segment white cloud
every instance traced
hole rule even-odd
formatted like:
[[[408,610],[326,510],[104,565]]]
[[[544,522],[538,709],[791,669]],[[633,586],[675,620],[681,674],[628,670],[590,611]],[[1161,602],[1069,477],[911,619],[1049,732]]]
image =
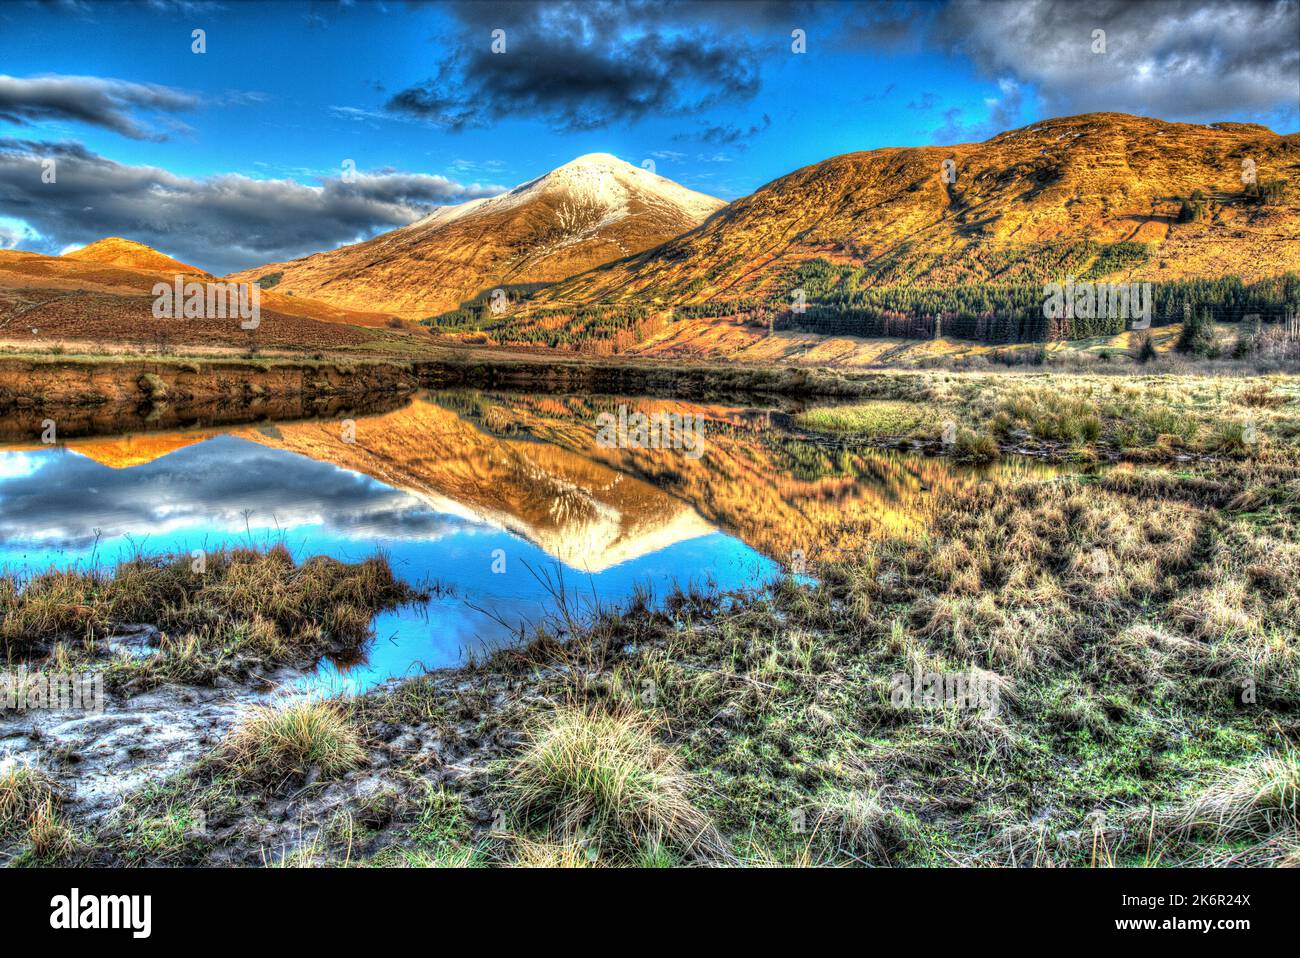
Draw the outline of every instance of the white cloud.
[[[1213,121],[1244,113],[1294,122],[1300,109],[1300,4],[1293,0],[1153,0],[1141,3],[1113,0],[1080,3],[1073,0],[1028,0],[1016,4],[986,0],[954,0],[934,20],[936,36],[948,49],[968,55],[988,76],[1009,77],[1034,86],[1047,115],[1100,111],[1122,111],[1174,119]],[[1094,52],[1094,30],[1105,31],[1105,52]]]

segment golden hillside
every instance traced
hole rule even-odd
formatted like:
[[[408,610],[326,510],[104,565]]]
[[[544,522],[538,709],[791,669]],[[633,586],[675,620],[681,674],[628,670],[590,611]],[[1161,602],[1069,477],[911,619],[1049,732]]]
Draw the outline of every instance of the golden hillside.
[[[242,282],[259,280],[275,289],[353,309],[386,311],[414,320],[449,311],[494,288],[554,282],[616,259],[639,253],[696,226],[725,204],[606,154],[589,154],[499,196],[439,209],[414,223],[362,243],[233,274],[230,278]]]
[[[977,281],[1053,279],[1064,258],[1052,250],[1077,250],[1071,268],[1096,266],[1099,247],[1122,242],[1148,244],[1142,263],[1101,272],[1152,280],[1233,275],[1250,282],[1300,268],[1300,134],[1281,136],[1259,125],[1228,123],[1201,126],[1109,113],[1047,120],[976,143],[944,147],[892,148],[841,155],[796,171],[735,202],[699,228],[642,255],[604,266],[549,288],[538,300],[541,305],[635,301],[669,304],[785,297],[793,269],[815,258],[868,266],[874,284],[940,286]],[[1282,202],[1260,207],[1245,201],[1242,177],[1245,161],[1253,163],[1258,183],[1285,180]],[[1181,204],[1197,190],[1205,195],[1198,220],[1180,223]],[[946,182],[944,162],[951,159],[956,182]]]
[[[63,254],[67,258],[88,262],[146,270],[154,272],[209,275],[204,271],[182,263],[144,244],[118,237],[110,237],[94,242],[83,248]]]
[[[207,348],[246,348],[250,338],[236,320],[160,320],[153,318],[154,287],[158,282],[173,284],[178,268],[153,269],[82,259],[80,255],[52,256],[16,250],[0,250],[0,342],[20,344],[24,347],[79,346],[96,350],[107,344],[157,347],[162,338],[174,346],[192,345]],[[365,330],[357,327],[382,327],[389,318],[383,314],[354,311],[309,299],[264,290],[260,295],[262,324],[257,331],[258,346],[301,350],[358,347],[373,342],[376,334],[388,330]],[[213,281],[212,277],[196,271],[193,282]],[[146,251],[145,245],[119,241]]]

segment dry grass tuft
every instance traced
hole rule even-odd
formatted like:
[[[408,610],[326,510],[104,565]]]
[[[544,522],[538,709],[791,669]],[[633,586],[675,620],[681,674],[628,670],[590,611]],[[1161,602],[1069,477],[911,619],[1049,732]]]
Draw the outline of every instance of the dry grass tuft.
[[[40,809],[57,802],[57,795],[53,784],[44,773],[25,765],[14,765],[0,773],[0,840],[8,840],[28,831]]]
[[[1300,758],[1293,750],[1287,749],[1281,753],[1261,759],[1233,772],[1225,779],[1208,787],[1187,807],[1182,817],[1182,827],[1190,832],[1205,829],[1221,837],[1264,836],[1288,830],[1293,833],[1300,825]]]
[[[360,766],[366,757],[356,728],[343,706],[331,701],[300,699],[284,707],[258,706],[231,731],[223,745],[221,754],[228,768],[240,778],[266,784],[276,784],[306,775],[315,768],[323,778],[335,777]]]
[[[609,712],[586,708],[567,707],[554,712],[533,730],[529,743],[510,768],[506,786],[518,818],[529,825],[543,824],[567,840],[583,835],[600,847],[626,853],[656,842],[704,856],[726,856],[726,848],[707,817],[692,801],[695,785],[676,753],[656,740],[654,724],[643,714],[631,711]]]

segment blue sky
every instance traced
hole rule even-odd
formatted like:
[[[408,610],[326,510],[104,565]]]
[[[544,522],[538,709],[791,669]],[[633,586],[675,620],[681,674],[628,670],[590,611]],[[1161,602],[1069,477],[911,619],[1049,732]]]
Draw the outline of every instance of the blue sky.
[[[800,166],[853,150],[980,139],[1049,116],[1110,109],[1189,121],[1237,120],[1266,123],[1282,133],[1300,128],[1300,18],[1295,0],[1213,5],[1195,0],[1142,4],[1039,2],[827,3],[745,0],[518,3],[151,3],[11,3],[0,6],[0,245],[51,252],[113,234],[141,240],[201,266],[222,272],[353,242],[413,220],[434,204],[461,201],[524,182],[586,152],[608,152],[722,199],[734,199]],[[58,161],[59,183],[32,181],[42,158]],[[347,188],[339,179],[347,159],[361,176]],[[206,30],[206,53],[193,53],[192,30]],[[794,30],[805,31],[806,53],[792,52]],[[505,53],[490,50],[496,29],[505,30]],[[1097,29],[1106,30],[1106,50],[1095,50]]]

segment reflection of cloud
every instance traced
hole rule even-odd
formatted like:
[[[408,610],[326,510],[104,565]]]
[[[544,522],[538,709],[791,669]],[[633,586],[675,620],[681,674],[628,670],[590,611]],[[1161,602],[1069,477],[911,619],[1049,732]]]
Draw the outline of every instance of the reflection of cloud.
[[[41,457],[35,454],[23,452],[14,452],[12,453],[0,454],[0,479],[4,480],[28,476],[40,469]]]
[[[223,435],[134,468],[113,470],[83,456],[60,451],[0,454],[0,541],[37,543],[72,548],[90,545],[97,529],[104,537],[157,534],[192,528],[216,533],[291,529],[303,525],[321,525],[345,537],[361,539],[434,539],[465,526],[464,520],[434,512],[416,498],[366,477],[299,456]]]

